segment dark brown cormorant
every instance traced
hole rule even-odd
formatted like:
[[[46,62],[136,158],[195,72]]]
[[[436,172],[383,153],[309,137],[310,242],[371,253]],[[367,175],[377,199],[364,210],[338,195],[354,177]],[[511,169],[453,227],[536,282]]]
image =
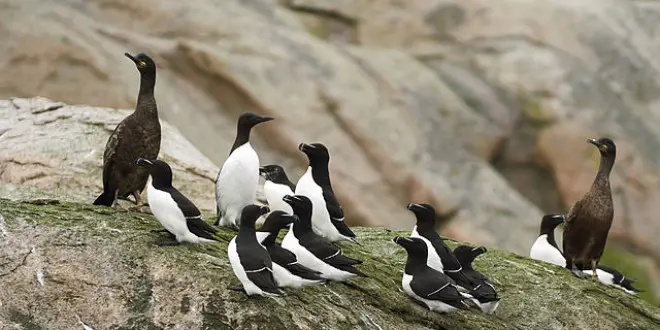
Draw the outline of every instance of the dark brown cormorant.
[[[107,141],[103,158],[103,193],[94,201],[93,205],[118,206],[117,199],[127,197],[130,193],[135,197],[138,211],[142,209],[142,200],[140,195],[146,184],[149,174],[146,168],[135,166],[137,158],[156,159],[159,152],[161,140],[161,131],[156,102],[154,95],[154,89],[156,78],[156,67],[154,61],[142,52],[134,57],[126,52],[125,56],[134,61],[141,76],[140,87],[135,111],[120,122]]]
[[[566,268],[570,269],[575,276],[582,278],[588,276],[579,270],[592,269],[592,279],[597,280],[596,269],[604,249],[613,218],[613,204],[610,185],[609,176],[615,162],[616,152],[616,147],[613,141],[607,138],[589,139],[587,141],[597,147],[601,156],[598,172],[590,190],[579,200],[573,205],[566,216],[563,234],[563,249],[566,260]]]

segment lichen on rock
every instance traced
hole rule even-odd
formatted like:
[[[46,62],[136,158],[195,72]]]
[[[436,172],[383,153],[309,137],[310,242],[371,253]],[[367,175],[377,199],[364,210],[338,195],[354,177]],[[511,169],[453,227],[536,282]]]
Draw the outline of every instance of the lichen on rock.
[[[249,297],[226,288],[238,284],[227,259],[227,243],[235,234],[229,229],[220,229],[218,235],[224,242],[157,248],[154,243],[165,238],[149,231],[160,227],[151,215],[133,212],[120,212],[109,208],[66,202],[21,201],[0,199],[0,282],[0,326],[19,329],[69,329],[80,327],[78,318],[93,329],[221,329],[244,328],[257,329],[476,329],[652,329],[660,323],[660,309],[622,291],[588,281],[576,279],[564,269],[499,250],[491,249],[475,261],[475,266],[493,280],[503,298],[499,308],[493,315],[484,315],[477,308],[448,314],[433,313],[413,302],[399,289],[406,252],[391,241],[394,236],[408,234],[379,228],[355,228],[363,246],[343,245],[344,253],[365,261],[358,267],[370,277],[353,279],[345,283],[332,282],[297,290],[288,290],[284,296],[273,298]],[[36,277],[39,271],[44,274],[42,287]],[[458,243],[447,240],[452,248]]]

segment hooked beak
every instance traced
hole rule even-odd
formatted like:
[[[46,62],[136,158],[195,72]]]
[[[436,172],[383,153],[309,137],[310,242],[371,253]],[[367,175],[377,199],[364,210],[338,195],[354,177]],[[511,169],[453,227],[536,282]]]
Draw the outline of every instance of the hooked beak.
[[[561,214],[555,214],[557,215],[553,215],[552,219],[555,219],[564,221],[565,219],[565,215]]]
[[[307,149],[314,148],[313,146],[305,143],[300,143],[298,147],[299,150],[303,152],[304,152],[306,148]]]
[[[285,220],[286,218],[286,225],[288,225],[294,223],[298,221],[298,217],[296,215],[290,214],[283,214],[282,216]]]
[[[282,198],[283,200],[284,201],[289,204],[298,198],[294,197],[296,196],[286,195]]]
[[[417,208],[424,208],[420,205],[415,203],[411,203],[407,205],[407,209],[412,211]]]
[[[137,66],[141,66],[145,65],[145,62],[139,60],[130,54],[129,53],[125,53],[124,55],[133,61]]]
[[[266,174],[266,171],[264,166],[261,166],[259,169],[259,174],[263,176],[264,175]]]
[[[143,166],[148,167],[154,164],[150,161],[146,159],[142,158],[138,158],[135,164],[139,166]]]
[[[395,242],[397,244],[402,245],[402,246],[411,241],[409,238],[401,237],[402,236],[397,236],[393,238],[393,242]]]
[[[588,141],[587,142],[592,144],[598,147],[600,146],[600,144],[598,140],[591,138],[586,140]]]
[[[483,246],[479,246],[472,249],[472,251],[476,257],[477,256],[487,252],[487,248]]]
[[[270,210],[271,209],[267,206],[261,206],[260,209],[260,211],[262,215],[268,213]]]

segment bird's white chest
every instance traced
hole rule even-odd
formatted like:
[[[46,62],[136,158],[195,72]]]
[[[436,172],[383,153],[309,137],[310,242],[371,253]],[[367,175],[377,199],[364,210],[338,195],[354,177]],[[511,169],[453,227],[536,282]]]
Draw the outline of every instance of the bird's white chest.
[[[189,233],[185,217],[183,213],[178,206],[169,193],[157,189],[153,187],[151,175],[149,177],[147,185],[148,200],[151,212],[163,227],[176,236],[179,241]]]
[[[287,195],[294,195],[294,193],[289,186],[282,184],[277,184],[271,181],[266,180],[264,184],[264,194],[266,198],[271,211],[280,210],[292,214],[293,211],[290,205],[283,201],[283,197]]]
[[[296,194],[308,197],[312,203],[312,224],[314,231],[316,234],[327,238],[334,242],[340,235],[338,231],[331,222],[330,217],[323,195],[322,188],[313,180],[311,167],[309,167],[305,174],[301,177],[296,186]]]
[[[547,235],[543,234],[538,237],[532,246],[530,253],[530,258],[554,264],[561,267],[565,267],[566,263],[565,259],[562,255],[559,250],[550,244],[547,239]]]
[[[222,167],[218,176],[218,183],[219,188],[228,191],[234,191],[239,192],[248,191],[256,193],[256,189],[259,181],[259,159],[257,154],[248,142],[234,150],[226,160]]]
[[[436,251],[436,250],[430,241],[426,238],[420,235],[417,230],[417,226],[414,227],[411,233],[411,237],[415,237],[419,238],[423,240],[427,247],[427,265],[432,268],[438,271],[443,272],[444,267],[440,257]]]

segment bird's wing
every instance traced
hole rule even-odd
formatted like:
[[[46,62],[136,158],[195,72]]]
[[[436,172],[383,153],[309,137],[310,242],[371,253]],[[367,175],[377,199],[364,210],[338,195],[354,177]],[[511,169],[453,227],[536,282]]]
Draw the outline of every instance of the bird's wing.
[[[336,266],[348,266],[362,263],[362,261],[347,257],[341,254],[341,250],[328,241],[320,237],[316,237],[308,240],[304,240],[300,243],[318,258],[331,265]]]
[[[252,246],[243,248],[239,245],[237,245],[237,251],[240,256],[245,256],[240,258],[240,262],[243,267],[248,279],[264,291],[277,294],[280,293],[274,279],[272,271],[272,262],[268,254],[265,250],[257,250],[262,247],[252,247]]]
[[[453,285],[446,276],[439,272],[425,272],[414,276],[410,284],[411,289],[419,296],[425,299],[447,301],[461,301],[465,299]]]
[[[356,236],[345,223],[343,220],[336,220],[331,217],[331,222],[338,231],[341,234],[347,237],[353,238],[356,237]]]
[[[290,251],[286,249],[275,243],[268,246],[267,245],[267,249],[271,258],[274,263],[276,263],[290,271],[292,274],[300,276],[307,279],[313,279],[311,280],[322,279],[318,275],[322,272],[317,272],[299,264],[296,255]]]
[[[106,144],[103,156],[103,183],[107,186],[113,168],[116,151],[121,141],[120,138],[124,129],[127,117],[118,124],[113,131],[107,141]]]
[[[175,202],[184,215],[188,229],[194,234],[199,237],[215,240],[218,240],[211,235],[218,231],[203,220],[201,213],[194,203],[174,188],[168,189],[168,191]]]
[[[582,200],[577,200],[572,206],[569,210],[565,218],[564,222],[568,225],[575,220],[576,216],[579,212],[582,206]]]

